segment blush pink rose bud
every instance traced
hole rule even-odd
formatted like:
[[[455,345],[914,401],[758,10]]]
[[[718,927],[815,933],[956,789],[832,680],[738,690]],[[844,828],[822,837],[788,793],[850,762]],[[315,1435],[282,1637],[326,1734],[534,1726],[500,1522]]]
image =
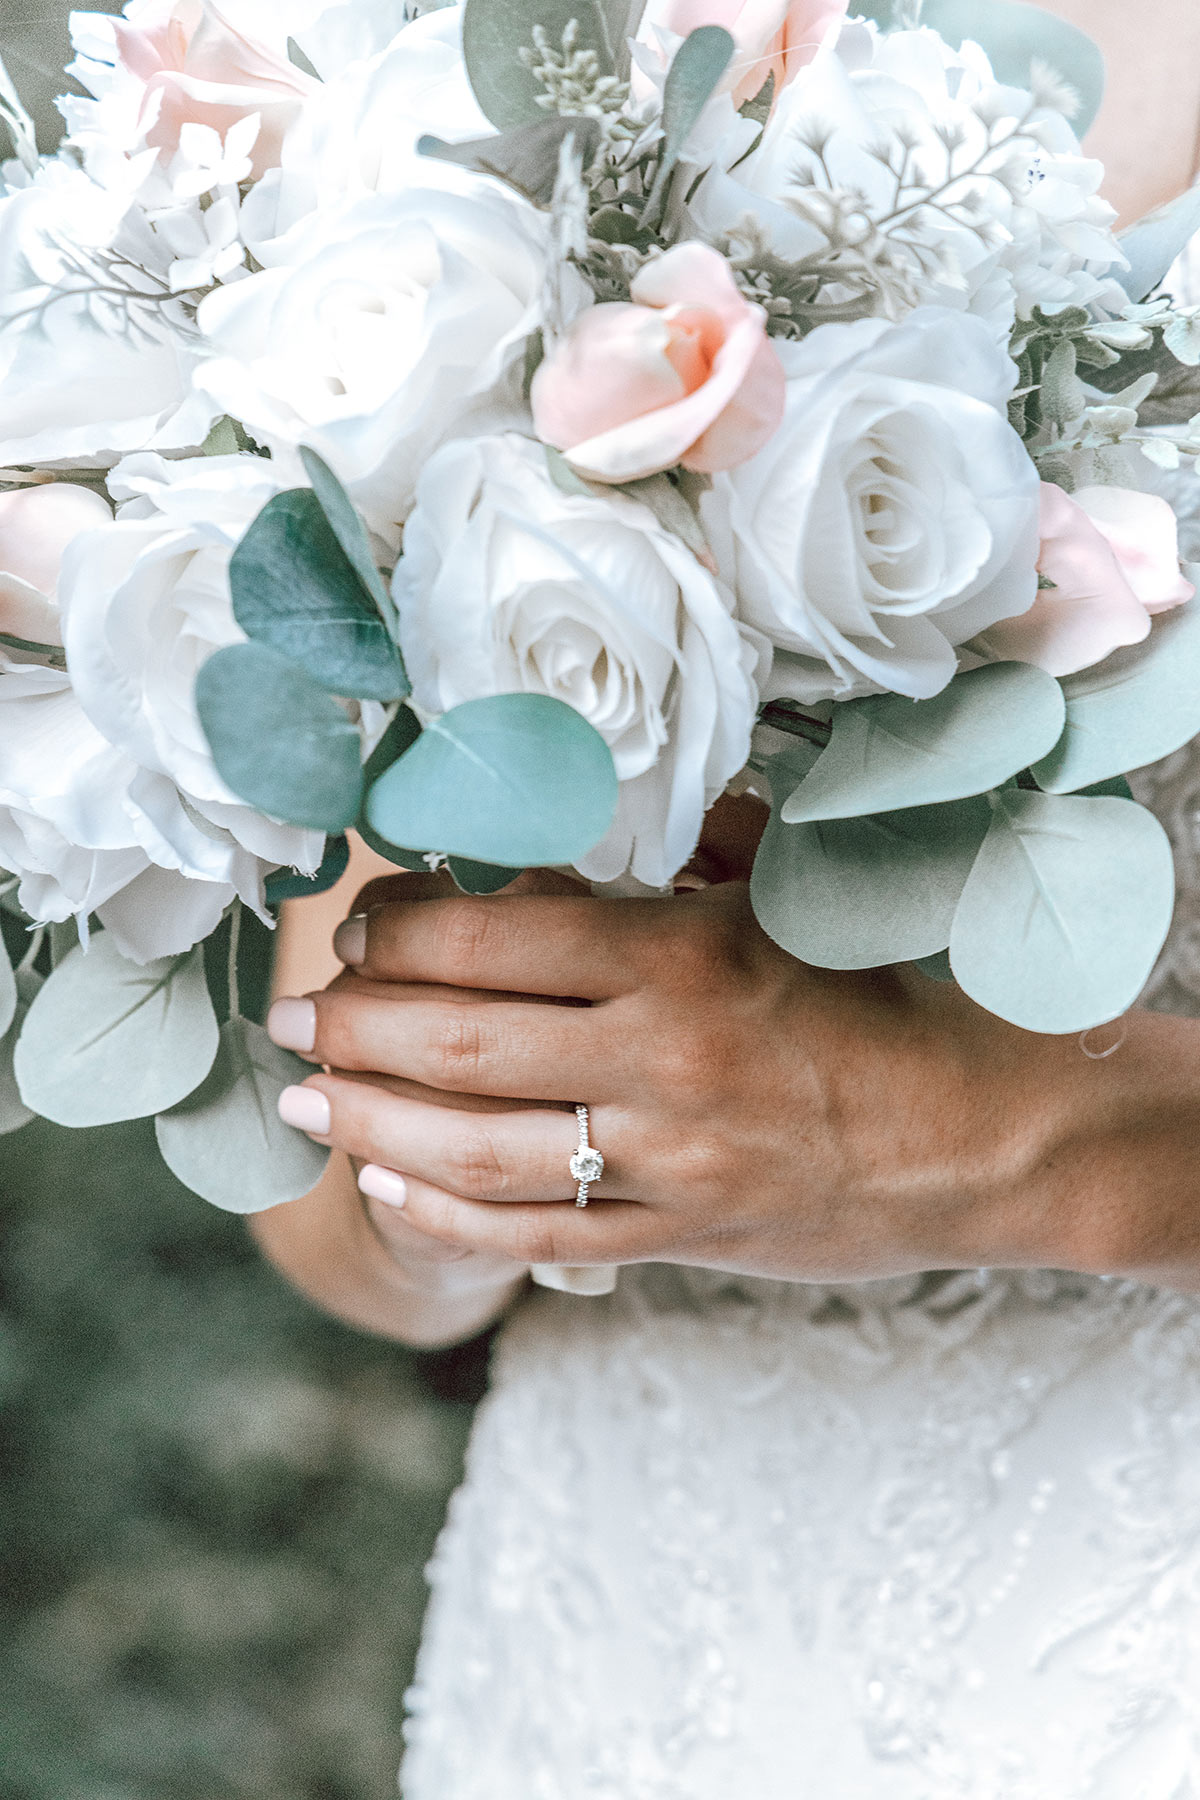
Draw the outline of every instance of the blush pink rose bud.
[[[69,544],[83,532],[110,523],[112,514],[102,497],[86,488],[57,482],[0,494],[0,633],[36,643],[62,644],[56,594],[62,559]]]
[[[832,27],[846,17],[848,0],[735,0],[733,0],[670,0],[664,9],[654,8],[653,21],[684,37],[701,26],[721,26],[732,35],[737,49],[724,85],[731,92],[735,107],[755,97],[773,74],[776,95],[814,56]]]
[[[118,56],[123,69],[145,85],[141,114],[148,128],[145,142],[169,155],[178,149],[184,124],[208,125],[224,137],[229,128],[254,113],[262,122],[253,154],[253,176],[257,179],[279,162],[282,142],[304,99],[318,90],[319,84],[274,50],[246,36],[225,18],[216,0],[151,0],[133,19],[115,21]]]
[[[754,456],[778,429],[784,413],[786,375],[766,332],[766,313],[740,294],[727,259],[706,245],[686,242],[640,270],[632,285],[632,303],[604,303],[585,311],[537,370],[530,393],[535,427],[540,439],[560,450],[578,473],[600,482],[625,483],[675,466],[706,473],[733,468]]]
[[[1059,678],[1098,664],[1119,647],[1140,643],[1150,632],[1150,616],[1192,600],[1196,588],[1180,572],[1177,517],[1162,498],[1122,488],[1089,487],[1071,496],[1052,484],[1042,484],[1040,573],[1055,585],[1040,591],[1031,611],[991,628],[983,641],[989,656],[1035,664]]]

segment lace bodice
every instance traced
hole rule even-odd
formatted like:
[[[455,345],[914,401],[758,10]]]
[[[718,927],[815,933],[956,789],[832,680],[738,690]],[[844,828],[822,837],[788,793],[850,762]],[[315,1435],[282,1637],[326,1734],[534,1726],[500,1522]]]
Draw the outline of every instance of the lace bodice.
[[[435,1601],[413,1705],[405,1800],[1111,1800],[1200,1800],[1200,1302],[1121,1281],[993,1271],[839,1288],[748,1282],[692,1270],[625,1270],[615,1295],[600,1301],[539,1292],[509,1328],[434,1572]],[[1163,818],[1177,854],[1180,896],[1174,928],[1147,998],[1153,1006],[1200,1015],[1200,746],[1137,776],[1137,794]],[[1175,483],[1187,555],[1200,561],[1200,488],[1191,474]]]

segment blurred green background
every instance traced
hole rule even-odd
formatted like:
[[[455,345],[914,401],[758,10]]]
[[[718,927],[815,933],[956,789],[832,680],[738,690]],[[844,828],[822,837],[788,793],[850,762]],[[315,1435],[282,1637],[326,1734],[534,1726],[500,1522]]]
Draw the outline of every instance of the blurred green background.
[[[149,1125],[73,1134],[38,1124],[0,1143],[0,1800],[378,1800],[394,1794],[402,1708],[426,1597],[422,1572],[459,1470],[472,1404],[482,1377],[482,1350],[431,1360],[361,1337],[314,1313],[259,1261],[241,1224],[188,1195],[161,1166]],[[67,43],[63,0],[0,0],[0,50],[51,147]]]

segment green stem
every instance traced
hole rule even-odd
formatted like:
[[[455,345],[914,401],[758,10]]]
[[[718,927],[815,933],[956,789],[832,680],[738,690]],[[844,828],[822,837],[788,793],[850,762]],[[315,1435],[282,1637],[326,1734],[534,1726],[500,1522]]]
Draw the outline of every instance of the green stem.
[[[17,968],[17,974],[25,973],[33,968],[42,949],[47,933],[45,926],[40,926],[32,932],[28,949]]]
[[[228,968],[229,1014],[231,1022],[241,1017],[240,1001],[240,991],[238,975],[238,963],[242,918],[242,901],[238,897],[232,904],[230,916],[230,935]]]

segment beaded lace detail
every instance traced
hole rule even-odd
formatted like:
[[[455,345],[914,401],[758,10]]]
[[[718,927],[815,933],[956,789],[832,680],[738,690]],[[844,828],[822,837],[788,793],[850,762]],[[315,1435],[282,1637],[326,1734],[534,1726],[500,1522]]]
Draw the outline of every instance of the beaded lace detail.
[[[537,1293],[508,1329],[433,1574],[435,1596],[412,1711],[403,1793],[413,1800],[1200,1800],[1200,1302],[1127,1283],[1050,1273],[983,1272],[840,1288],[798,1286],[660,1268],[628,1271],[606,1301]],[[1151,1004],[1200,1016],[1200,746],[1139,775],[1136,786],[1170,831],[1180,868],[1178,917],[1150,993]],[[1200,497],[1192,490],[1186,552],[1200,557]]]

